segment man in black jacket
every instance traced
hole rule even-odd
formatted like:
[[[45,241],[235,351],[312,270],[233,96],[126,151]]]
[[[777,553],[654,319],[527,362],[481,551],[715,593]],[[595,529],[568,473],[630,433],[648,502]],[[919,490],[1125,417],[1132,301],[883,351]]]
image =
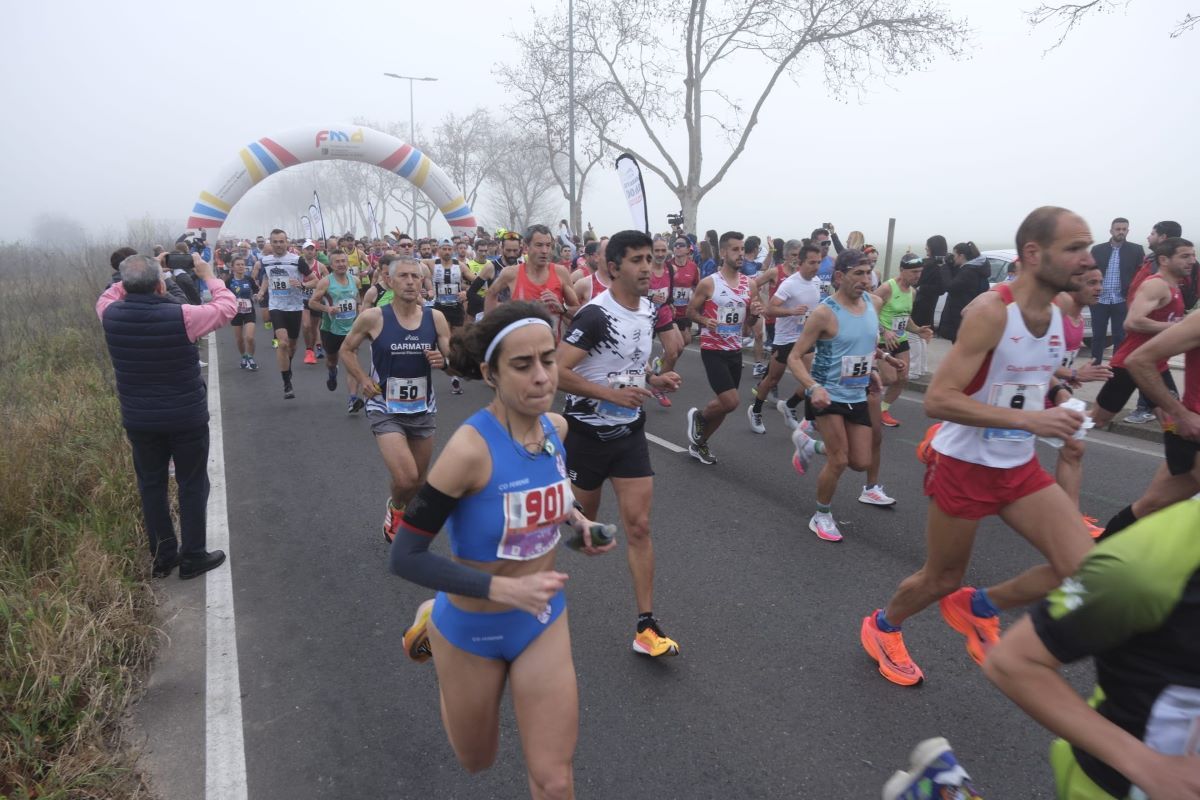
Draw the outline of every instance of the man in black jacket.
[[[1126,218],[1118,217],[1110,224],[1110,241],[1094,245],[1092,255],[1104,276],[1101,296],[1098,302],[1091,307],[1092,335],[1091,352],[1094,365],[1101,363],[1107,342],[1108,332],[1111,326],[1114,353],[1124,338],[1124,322],[1127,310],[1126,300],[1131,282],[1145,256],[1142,246],[1127,241],[1129,222]]]
[[[101,320],[114,371],[123,424],[132,447],[133,459],[155,577],[166,577],[178,564],[181,578],[193,578],[221,564],[225,558],[223,551],[206,552],[206,510],[209,488],[207,469],[209,442],[207,388],[201,377],[196,340],[230,321],[236,313],[237,303],[231,292],[214,277],[211,265],[192,255],[194,273],[212,288],[212,302],[202,305],[179,304],[167,297],[162,268],[154,258],[132,254],[119,263],[121,281],[113,284],[97,300],[96,311]],[[174,459],[182,544],[177,543],[168,503],[168,464]]]

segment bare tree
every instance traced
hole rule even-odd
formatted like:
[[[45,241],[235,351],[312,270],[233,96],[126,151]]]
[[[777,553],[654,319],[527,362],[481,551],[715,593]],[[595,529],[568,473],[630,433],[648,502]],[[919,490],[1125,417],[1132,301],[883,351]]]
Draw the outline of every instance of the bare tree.
[[[609,155],[609,147],[596,131],[606,130],[619,106],[611,96],[605,97],[606,87],[602,81],[586,80],[589,76],[580,73],[576,77],[576,108],[589,108],[594,125],[576,126],[575,187],[572,195],[570,177],[570,115],[568,85],[568,59],[564,48],[568,33],[563,17],[547,20],[537,18],[532,31],[514,36],[521,49],[521,56],[517,64],[497,64],[496,73],[501,83],[517,102],[509,109],[512,117],[531,134],[539,135],[548,156],[551,173],[569,208],[568,216],[573,232],[582,229],[582,201],[588,178],[594,168]]]
[[[494,143],[498,133],[499,124],[486,108],[478,108],[462,117],[449,113],[434,130],[430,148],[426,151],[438,164],[461,191],[469,206],[474,208],[477,203],[480,189],[491,173],[500,153]]]
[[[931,0],[597,0],[576,0],[577,82],[588,89],[578,102],[586,124],[604,146],[633,154],[643,166],[659,176],[678,199],[690,230],[695,230],[698,207],[703,197],[722,181],[745,148],[767,99],[783,76],[797,78],[809,56],[822,62],[825,85],[835,93],[864,86],[868,81],[925,67],[939,52],[957,57],[967,34],[965,23],[952,17]],[[548,49],[566,61],[565,21],[560,14],[530,46]],[[711,124],[727,148],[709,176],[703,171],[705,148],[713,145],[706,133]],[[671,137],[681,127],[686,137],[686,153],[681,155],[671,146]],[[744,87],[751,101],[745,103],[729,90]]]
[[[1062,44],[1070,33],[1088,16],[1093,13],[1110,13],[1118,7],[1127,7],[1132,0],[1090,0],[1090,2],[1072,3],[1042,3],[1027,15],[1028,22],[1034,27],[1047,23],[1057,23],[1061,30],[1059,37],[1046,52],[1053,50]],[[1200,21],[1200,16],[1188,12],[1169,33],[1170,38],[1176,38],[1195,27]]]
[[[529,224],[540,222],[548,223],[559,209],[555,199],[555,182],[546,151],[519,131],[506,132],[501,144],[500,151],[489,185],[489,210],[492,216],[500,220],[507,229],[521,231]]]

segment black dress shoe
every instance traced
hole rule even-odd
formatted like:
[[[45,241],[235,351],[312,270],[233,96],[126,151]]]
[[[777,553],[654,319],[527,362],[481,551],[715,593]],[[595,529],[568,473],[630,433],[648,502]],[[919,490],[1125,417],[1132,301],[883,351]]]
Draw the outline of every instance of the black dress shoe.
[[[219,549],[199,555],[182,557],[179,563],[179,574],[181,579],[188,579],[196,577],[221,565],[226,559],[225,553]]]
[[[155,578],[164,578],[169,577],[175,567],[180,564],[181,560],[180,555],[176,555],[169,558],[163,559],[156,559],[152,569],[152,576]]]

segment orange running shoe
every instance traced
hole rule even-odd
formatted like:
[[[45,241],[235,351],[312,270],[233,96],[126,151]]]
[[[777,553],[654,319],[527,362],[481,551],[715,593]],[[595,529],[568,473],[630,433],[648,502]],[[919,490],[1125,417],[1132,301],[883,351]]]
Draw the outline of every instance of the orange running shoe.
[[[929,464],[932,460],[935,453],[931,446],[931,442],[942,423],[939,422],[932,425],[928,428],[923,439],[918,445],[916,449],[916,456],[921,463]]]
[[[1090,535],[1094,539],[1098,539],[1105,529],[1103,526],[1099,526],[1097,518],[1086,515],[1083,515],[1083,521]]]
[[[402,640],[404,649],[409,657],[420,664],[433,656],[428,635],[428,623],[435,600],[429,599],[420,604],[415,615],[413,623],[405,632]]]
[[[310,349],[307,349],[305,355],[303,363],[307,365],[311,365],[316,364],[316,358],[314,350]]]
[[[860,641],[869,656],[877,662],[880,674],[888,680],[898,685],[909,686],[917,685],[923,681],[923,673],[910,657],[905,646],[900,632],[889,633],[881,630],[876,623],[876,611],[863,618],[860,634]]]
[[[944,620],[955,630],[966,637],[966,649],[976,663],[982,666],[988,650],[999,640],[999,617],[981,617],[974,614],[971,607],[971,599],[975,590],[971,587],[964,587],[940,599],[939,607]]]
[[[385,513],[385,518],[383,524],[383,534],[386,542],[390,544],[393,540],[398,531],[404,516],[405,508],[403,507],[398,508],[394,506],[390,497],[389,497],[386,504]]]
[[[899,427],[901,423],[890,414],[890,411],[886,410],[882,412],[881,417],[882,425],[886,427]]]

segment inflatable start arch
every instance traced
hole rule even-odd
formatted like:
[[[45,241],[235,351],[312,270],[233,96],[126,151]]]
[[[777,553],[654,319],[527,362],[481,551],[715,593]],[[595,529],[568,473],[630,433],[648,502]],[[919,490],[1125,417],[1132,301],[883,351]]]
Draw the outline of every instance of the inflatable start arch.
[[[439,209],[455,232],[474,233],[477,222],[465,199],[441,169],[419,150],[391,135],[362,126],[342,125],[323,128],[309,127],[293,129],[280,135],[262,138],[245,146],[225,170],[200,193],[187,222],[188,229],[220,228],[231,210],[250,188],[272,174],[301,163],[323,160],[348,160],[373,164],[403,177],[419,189]]]

